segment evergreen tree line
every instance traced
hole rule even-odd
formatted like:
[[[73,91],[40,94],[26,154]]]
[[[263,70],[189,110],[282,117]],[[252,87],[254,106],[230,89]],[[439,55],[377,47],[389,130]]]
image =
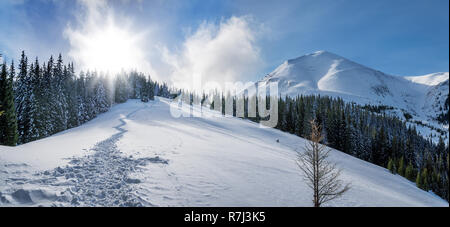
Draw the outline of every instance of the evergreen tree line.
[[[77,77],[75,73],[73,63],[64,64],[61,54],[56,61],[52,57],[41,65],[37,58],[30,64],[26,55],[22,52],[17,74],[13,61],[8,69],[6,64],[1,64],[0,79],[0,112],[4,113],[0,117],[0,145],[14,146],[41,139],[70,128],[76,127],[94,118],[99,114],[107,111],[115,103],[121,103],[131,99],[140,99],[145,102],[153,100],[155,95],[169,97],[169,86],[151,80],[149,76],[137,72],[121,73],[113,77],[95,72],[81,72]]]
[[[346,103],[340,98],[334,98],[326,96],[318,96],[312,95],[308,96],[287,97],[278,99],[278,120],[277,129],[305,138],[311,134],[311,120],[315,120],[322,129],[324,139],[323,143],[330,147],[344,152],[358,158],[389,169],[393,173],[398,174],[416,183],[419,188],[432,191],[444,199],[449,200],[448,170],[449,164],[449,147],[445,145],[444,140],[441,136],[437,145],[431,139],[426,139],[418,133],[415,127],[395,116],[383,114],[378,108],[358,105],[354,103]],[[236,103],[244,102],[244,118],[258,123],[263,119],[259,115],[258,109],[256,109],[256,116],[249,116],[249,106],[258,105],[259,98],[254,96],[238,98],[220,94],[222,98],[222,114],[225,115],[225,104],[228,99],[232,98],[233,108],[232,116],[236,116]],[[269,97],[265,97],[266,101],[266,108],[269,109],[270,103]],[[214,109],[214,101],[209,108]]]
[[[437,145],[421,136],[414,127],[410,126],[396,116],[374,113],[359,105],[352,103],[345,103],[342,99],[338,98],[315,96],[300,96],[293,98],[279,99],[278,108],[278,129],[306,138],[310,134],[311,128],[310,121],[314,118],[323,129],[324,143],[328,146],[361,159],[383,167],[391,167],[391,171],[399,174],[412,181],[416,181],[417,186],[425,190],[430,190],[448,201],[449,197],[448,172],[449,163],[448,148],[441,137]]]

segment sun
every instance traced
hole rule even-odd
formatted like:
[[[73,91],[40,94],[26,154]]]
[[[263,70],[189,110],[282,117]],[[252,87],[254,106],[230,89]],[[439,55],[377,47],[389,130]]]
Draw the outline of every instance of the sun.
[[[128,71],[132,70],[145,71],[147,63],[146,62],[143,41],[144,34],[130,31],[130,29],[116,25],[113,20],[108,20],[110,21],[102,26],[98,25],[91,28],[83,32],[75,31],[70,34],[73,48],[69,54],[70,54],[80,68],[85,71],[89,70],[106,73],[110,75],[114,75],[122,71]]]

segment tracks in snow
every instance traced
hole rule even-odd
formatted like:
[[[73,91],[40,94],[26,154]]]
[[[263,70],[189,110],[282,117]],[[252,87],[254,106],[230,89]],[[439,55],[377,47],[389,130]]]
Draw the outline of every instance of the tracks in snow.
[[[151,206],[152,204],[141,198],[138,194],[135,185],[141,182],[139,179],[135,179],[128,177],[131,173],[150,163],[168,164],[168,161],[158,157],[134,159],[132,156],[127,157],[123,155],[117,147],[117,143],[128,130],[121,128],[127,124],[125,120],[140,110],[147,107],[143,107],[132,112],[120,119],[120,124],[115,127],[119,132],[113,135],[109,138],[98,143],[91,149],[95,153],[79,158],[72,158],[68,165],[64,167],[58,167],[50,171],[39,172],[26,184],[38,184],[47,187],[55,187],[59,189],[61,195],[47,195],[50,194],[39,190],[26,190],[21,188],[12,192],[10,197],[15,202],[21,204],[40,205],[36,200],[48,199],[51,205],[89,206]],[[14,183],[13,178],[10,182]],[[39,196],[43,194],[48,196]]]

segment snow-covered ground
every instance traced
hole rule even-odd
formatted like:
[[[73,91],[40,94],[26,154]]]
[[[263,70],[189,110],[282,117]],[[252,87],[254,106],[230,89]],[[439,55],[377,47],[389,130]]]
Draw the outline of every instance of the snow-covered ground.
[[[301,151],[305,143],[304,139],[273,129],[262,128],[250,121],[228,117],[174,118],[170,115],[169,100],[157,97],[157,100],[145,104],[135,99],[115,106],[110,111],[81,126],[42,140],[13,148],[0,146],[0,206],[7,206],[280,206],[312,206],[311,195],[295,163],[297,151]],[[351,189],[342,197],[328,204],[330,206],[449,206],[447,202],[432,194],[419,189],[412,183],[399,176],[391,174],[385,169],[333,150],[330,157],[343,169],[342,179],[351,183]],[[213,113],[204,108],[203,113]]]

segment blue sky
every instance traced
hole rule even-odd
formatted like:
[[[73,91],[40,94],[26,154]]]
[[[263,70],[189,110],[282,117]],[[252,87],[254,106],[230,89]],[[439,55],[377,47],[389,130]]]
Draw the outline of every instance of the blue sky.
[[[186,68],[198,68],[198,66],[186,66],[196,56],[187,56],[189,47],[204,30],[212,37],[199,39],[209,43],[221,43],[222,38],[213,38],[229,24],[229,31],[236,31],[233,26],[249,34],[240,41],[229,41],[231,46],[235,42],[250,49],[241,55],[249,54],[251,61],[246,63],[254,69],[244,73],[252,80],[270,72],[285,60],[320,50],[327,50],[378,70],[395,75],[418,75],[442,71],[449,71],[449,0],[291,0],[276,1],[260,0],[229,0],[225,1],[211,0],[118,0],[104,2],[103,7],[113,12],[116,26],[126,26],[129,32],[136,33],[145,30],[149,31],[144,41],[146,47],[151,46],[144,58],[150,63],[152,70],[164,74],[175,70],[162,66],[160,58],[177,59],[177,69],[184,73]],[[31,57],[38,56],[42,59],[47,59],[49,55],[61,53],[65,56],[76,57],[73,50],[76,42],[64,35],[68,28],[83,33],[89,32],[86,20],[89,0],[72,0],[68,1],[46,0],[1,0],[0,5],[0,50],[8,59],[17,58],[23,48]],[[232,23],[231,17],[239,18],[236,23]],[[230,60],[227,66],[239,64]],[[222,51],[219,47],[211,47],[211,50]],[[202,53],[202,58],[210,59],[207,54]],[[228,59],[234,56],[223,55]],[[160,57],[163,51],[166,57]]]

